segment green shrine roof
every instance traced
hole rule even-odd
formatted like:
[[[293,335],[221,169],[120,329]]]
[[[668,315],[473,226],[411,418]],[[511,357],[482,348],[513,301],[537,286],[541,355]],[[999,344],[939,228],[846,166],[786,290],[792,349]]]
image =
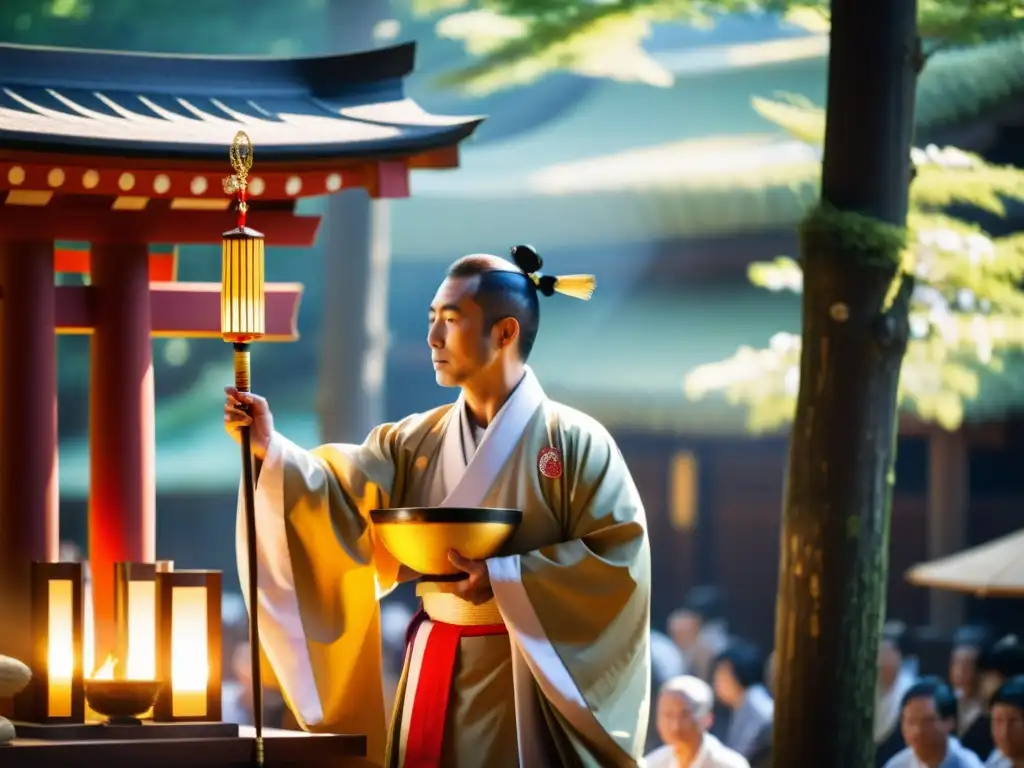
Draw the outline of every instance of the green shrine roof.
[[[651,291],[633,296],[601,313],[601,317],[571,324],[568,314],[578,315],[576,308],[559,310],[567,316],[558,318],[557,341],[550,339],[547,347],[540,337],[531,362],[550,396],[589,413],[610,428],[693,435],[736,436],[749,433],[747,406],[727,402],[722,394],[713,394],[699,400],[688,400],[683,389],[685,376],[698,366],[728,358],[744,345],[759,349],[767,347],[772,336],[779,332],[800,333],[800,296],[788,293],[774,293],[751,286],[718,289],[702,287],[677,292]],[[964,403],[964,422],[998,421],[1024,404],[1024,356],[1008,358],[1003,371],[982,374],[978,398]],[[907,402],[902,411],[913,416],[913,407]],[[600,339],[600,351],[596,353],[594,339]]]
[[[667,240],[696,235],[755,230],[796,222],[817,194],[819,164],[815,150],[792,140],[754,111],[750,99],[780,91],[799,93],[818,103],[824,103],[825,58],[801,59],[756,68],[680,76],[673,88],[659,89],[605,81],[568,114],[535,131],[480,147],[466,145],[459,173],[421,175],[413,179],[413,199],[394,204],[393,251],[404,256],[448,258],[454,253],[493,249],[493,243],[529,239],[547,248],[578,247],[611,241],[625,244]],[[1024,39],[1016,38],[975,47],[939,52],[928,64],[919,82],[917,110],[919,137],[978,118],[1024,94]]]

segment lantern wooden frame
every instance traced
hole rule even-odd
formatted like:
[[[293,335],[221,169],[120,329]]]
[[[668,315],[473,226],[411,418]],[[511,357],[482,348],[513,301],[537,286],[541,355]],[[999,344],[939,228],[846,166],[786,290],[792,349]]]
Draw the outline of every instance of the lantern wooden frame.
[[[31,567],[31,597],[30,618],[32,629],[32,656],[28,663],[33,677],[27,688],[13,700],[15,720],[44,725],[75,724],[84,723],[85,711],[83,664],[84,640],[83,567],[81,563],[67,562],[32,562]],[[67,692],[67,707],[62,709],[66,714],[51,714],[50,697],[53,692],[49,655],[51,636],[51,585],[69,581],[70,590],[67,620],[70,626],[70,638],[72,661],[71,675]]]
[[[163,683],[162,691],[156,702],[153,719],[157,722],[220,722],[222,715],[222,575],[220,571],[202,570],[181,570],[156,573],[156,639],[155,658],[157,679]],[[174,594],[178,589],[205,588],[206,647],[208,674],[205,695],[205,713],[201,715],[182,714],[176,711],[174,694],[175,686],[173,671],[173,636],[175,620]]]

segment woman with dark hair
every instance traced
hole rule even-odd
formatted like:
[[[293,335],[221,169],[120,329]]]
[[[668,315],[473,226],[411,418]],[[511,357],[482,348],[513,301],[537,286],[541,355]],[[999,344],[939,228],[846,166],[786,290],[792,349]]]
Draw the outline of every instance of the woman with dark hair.
[[[737,641],[730,644],[716,659],[713,666],[713,685],[717,699],[731,710],[732,715],[724,740],[725,745],[744,756],[753,764],[757,764],[765,754],[770,753],[774,708],[774,703],[763,683],[764,657],[754,645],[743,641]]]
[[[991,631],[986,627],[975,625],[962,626],[954,635],[949,668],[949,681],[958,696],[959,706],[959,720],[957,732],[962,741],[967,740],[966,745],[982,757],[987,755],[991,738],[984,723],[975,724],[986,713],[988,701],[981,694],[979,661],[992,643]],[[982,741],[977,742],[977,734],[983,735]]]

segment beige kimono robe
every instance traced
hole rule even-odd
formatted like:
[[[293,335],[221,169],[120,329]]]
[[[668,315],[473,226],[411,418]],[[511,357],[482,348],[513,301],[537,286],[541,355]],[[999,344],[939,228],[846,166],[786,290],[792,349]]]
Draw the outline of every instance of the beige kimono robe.
[[[326,445],[308,453],[276,434],[260,471],[256,496],[261,639],[282,688],[303,727],[312,731],[367,734],[370,760],[390,768],[409,768],[404,751],[423,647],[433,620],[421,624],[408,651],[389,738],[384,729],[378,599],[396,585],[399,566],[375,535],[367,513],[376,508],[411,506],[485,506],[523,509],[524,521],[503,551],[487,562],[495,599],[478,610],[490,610],[507,628],[508,634],[461,638],[445,718],[443,768],[577,766],[612,768],[636,765],[642,754],[648,718],[650,567],[644,510],[623,458],[604,427],[583,414],[546,399],[534,375],[529,371],[476,445],[462,401],[376,428],[362,445]],[[554,446],[561,454],[563,472],[552,479],[538,471],[539,452]],[[243,585],[248,570],[241,507],[238,524],[238,564]]]

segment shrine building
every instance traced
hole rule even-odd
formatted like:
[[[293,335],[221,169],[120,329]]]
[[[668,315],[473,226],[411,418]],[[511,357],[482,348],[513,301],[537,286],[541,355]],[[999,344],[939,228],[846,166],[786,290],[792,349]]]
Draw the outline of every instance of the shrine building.
[[[407,197],[410,170],[456,168],[459,143],[473,133],[481,119],[434,116],[403,96],[404,79],[414,68],[413,44],[355,54],[296,59],[171,56],[0,45],[0,601],[7,617],[27,616],[30,562],[58,560],[57,334],[91,334],[89,417],[89,558],[92,568],[98,651],[109,641],[113,614],[113,562],[154,562],[156,490],[152,337],[220,337],[220,284],[176,281],[176,254],[167,245],[218,243],[235,221],[221,180],[232,172],[227,152],[238,129],[252,139],[256,163],[248,186],[251,222],[265,234],[268,246],[312,246],[317,235],[319,217],[295,215],[298,199],[363,186],[374,199]],[[294,341],[302,287],[295,284],[268,284],[266,302],[266,340]],[[27,658],[28,622],[9,621],[0,640],[0,653]],[[89,274],[87,285],[56,285],[56,272]],[[87,248],[57,247],[69,241],[87,243]]]

